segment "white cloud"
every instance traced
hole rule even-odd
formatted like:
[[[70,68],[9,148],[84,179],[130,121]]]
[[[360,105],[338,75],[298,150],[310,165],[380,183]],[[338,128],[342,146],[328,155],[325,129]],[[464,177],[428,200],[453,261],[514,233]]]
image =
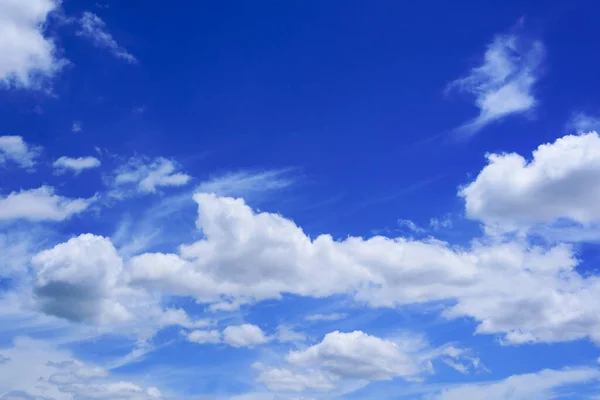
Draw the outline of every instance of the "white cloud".
[[[151,338],[157,330],[167,326],[181,326],[187,328],[197,328],[207,326],[207,320],[192,321],[183,309],[163,309],[161,298],[142,288],[128,287],[127,275],[123,262],[109,239],[91,234],[84,234],[33,255],[31,262],[34,278],[33,298],[37,307],[47,314],[71,321],[88,323],[108,332],[132,333],[143,339]]]
[[[242,197],[246,199],[255,195],[271,191],[283,189],[292,185],[294,181],[289,175],[290,170],[277,170],[257,172],[241,171],[211,178],[210,180],[203,182],[198,186],[197,191],[208,193],[213,193],[219,196]]]
[[[459,193],[465,200],[467,217],[484,222],[491,229],[505,231],[524,229],[540,223],[551,223],[560,219],[566,219],[583,224],[600,223],[600,187],[596,184],[600,178],[600,138],[597,133],[593,132],[582,135],[568,135],[548,144],[540,145],[533,153],[530,161],[515,153],[487,155],[488,165],[484,167],[475,180],[462,188]]]
[[[454,304],[445,310],[444,315],[449,318],[470,317],[479,323],[477,333],[502,334],[506,343],[565,341],[588,337],[600,343],[600,305],[591,300],[600,294],[600,280],[593,276],[584,278],[575,269],[578,263],[571,246],[563,245],[547,248],[530,245],[523,241],[502,242],[474,241],[469,248],[457,248],[433,239],[415,240],[377,236],[367,239],[352,236],[338,241],[326,234],[311,239],[294,223],[277,214],[255,213],[240,199],[222,198],[206,194],[198,194],[194,197],[199,207],[198,225],[205,237],[190,245],[181,245],[179,254],[146,253],[132,258],[129,269],[132,283],[153,288],[170,295],[193,296],[200,302],[219,303],[223,300],[240,304],[281,297],[284,293],[314,297],[325,297],[337,294],[349,294],[359,301],[377,307],[383,307],[448,300]]]
[[[397,224],[401,227],[405,227],[406,228],[410,231],[416,233],[424,233],[426,229],[424,229],[411,220],[407,219],[399,219]]]
[[[303,373],[290,370],[286,368],[274,368],[266,366],[261,363],[256,363],[252,366],[260,372],[257,381],[265,384],[269,390],[280,392],[302,392],[307,391],[327,392],[335,389],[337,382],[337,378],[323,373],[317,370],[314,370]]]
[[[471,135],[491,123],[509,115],[523,113],[533,109],[536,105],[536,100],[533,92],[533,88],[539,77],[539,68],[544,55],[544,46],[540,41],[526,39],[515,34],[497,35],[488,47],[484,55],[482,65],[472,69],[468,75],[451,83],[449,88],[467,92],[475,97],[475,104],[480,110],[479,116],[462,126],[460,130]]]
[[[281,367],[274,367],[259,363],[254,364],[254,368],[260,371],[257,381],[265,384],[270,390],[294,392],[315,391],[324,391],[329,392],[344,384],[356,387],[357,382],[360,387],[371,381],[388,380],[399,378],[411,381],[422,381],[422,376],[433,372],[432,361],[437,359],[458,364],[465,363],[464,372],[479,368],[468,358],[476,359],[466,350],[447,345],[432,349],[423,337],[413,334],[402,335],[395,338],[384,339],[358,331],[347,333],[336,331],[326,335],[321,342],[302,350],[290,351],[285,358],[287,364]]]
[[[321,342],[302,351],[293,351],[288,354],[287,361],[293,365],[312,368],[321,368],[341,378],[372,380],[389,380],[398,377],[407,377],[416,375],[420,372],[420,368],[413,358],[402,351],[394,342],[368,335],[360,331],[345,333],[336,331],[326,335]]]
[[[315,314],[305,317],[305,320],[310,321],[334,321],[341,320],[347,318],[348,315],[344,313],[333,313],[329,314]]]
[[[39,156],[40,149],[35,147],[31,147],[25,142],[21,136],[0,136],[0,164],[3,164],[9,160],[16,163],[23,168],[31,169],[35,164],[35,159]]]
[[[78,121],[74,121],[76,122],[73,122],[71,130],[73,131],[71,132],[77,133],[81,132],[83,128],[82,125],[82,123]]]
[[[131,318],[127,310],[118,302],[113,300],[123,268],[122,261],[109,240],[102,237],[86,234],[57,245],[52,249],[43,251],[34,256],[31,261],[36,273],[35,293],[42,309],[49,314],[75,321],[107,319],[119,321]]]
[[[177,166],[173,161],[159,157],[150,162],[139,158],[131,158],[128,162],[117,169],[114,181],[115,191],[111,194],[116,197],[122,197],[127,189],[133,187],[135,191],[144,194],[156,192],[158,188],[163,187],[182,186],[187,184],[191,178],[188,174],[176,172]]]
[[[47,186],[43,186],[39,188],[10,193],[5,197],[0,197],[0,220],[11,220],[20,219],[34,221],[61,221],[86,210],[94,199],[86,199],[80,198],[76,199],[72,199],[57,195],[53,187]]]
[[[435,217],[430,219],[429,225],[433,230],[446,229],[452,228],[453,223],[451,218],[450,215],[445,215],[444,217],[440,218],[435,218]]]
[[[261,329],[257,326],[249,324],[243,324],[238,326],[229,326],[223,330],[223,341],[227,344],[233,347],[249,347],[251,348],[268,342],[269,340]]]
[[[573,114],[571,118],[567,124],[567,129],[572,131],[571,133],[581,133],[579,134],[587,133],[593,131],[600,131],[600,118],[581,112]]]
[[[36,88],[40,83],[40,79],[52,76],[64,65],[64,61],[58,58],[56,54],[56,49],[53,41],[44,35],[44,29],[49,13],[56,9],[59,3],[52,0],[5,0],[0,3],[0,79],[5,85],[29,88]]]
[[[478,383],[468,384],[444,390],[432,398],[436,400],[452,400],[475,399],[498,400],[545,400],[564,397],[557,390],[574,385],[597,381],[600,377],[600,371],[589,368],[572,368],[560,370],[545,370],[535,373],[511,376],[502,381],[486,383]]]
[[[79,21],[80,25],[80,29],[77,34],[80,36],[90,39],[96,47],[108,49],[115,57],[122,59],[130,63],[137,63],[137,59],[123,47],[119,45],[109,32],[107,31],[105,22],[95,14],[90,12],[84,12]]]
[[[86,169],[96,168],[101,165],[101,161],[94,157],[82,157],[74,158],[63,156],[58,159],[53,163],[53,167],[59,172],[63,172],[67,170],[73,170],[75,174],[79,174],[81,172]]]
[[[0,350],[4,354],[8,355],[9,361],[0,365],[0,389],[4,394],[3,399],[27,399],[70,400],[74,398],[81,399],[111,400],[115,399],[124,400],[156,400],[162,398],[159,389],[152,387],[145,389],[133,382],[113,380],[107,370],[99,366],[86,364],[72,357],[69,352],[57,349],[47,343],[23,337],[14,338],[14,345]]]
[[[217,330],[194,330],[194,331],[187,333],[186,337],[188,341],[201,344],[216,344],[221,342],[221,333]]]

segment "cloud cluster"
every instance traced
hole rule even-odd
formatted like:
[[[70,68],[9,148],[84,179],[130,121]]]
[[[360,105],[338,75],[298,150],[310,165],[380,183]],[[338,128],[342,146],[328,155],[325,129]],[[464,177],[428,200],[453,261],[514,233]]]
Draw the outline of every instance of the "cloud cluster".
[[[99,366],[86,364],[74,358],[66,351],[57,349],[47,343],[23,337],[14,339],[14,343],[11,347],[0,349],[8,361],[0,363],[0,390],[3,395],[0,399],[13,400],[37,400],[41,399],[48,400],[92,399],[101,400],[156,400],[164,398],[156,387],[144,388],[135,383],[127,381],[118,381],[111,378],[108,370]]]

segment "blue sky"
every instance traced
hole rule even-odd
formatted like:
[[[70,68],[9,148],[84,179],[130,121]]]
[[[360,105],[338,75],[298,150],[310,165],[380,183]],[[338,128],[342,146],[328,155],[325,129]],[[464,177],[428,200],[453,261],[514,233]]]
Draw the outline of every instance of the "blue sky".
[[[600,257],[600,112],[596,23],[600,9],[594,1],[437,2],[190,2],[175,5],[152,1],[3,0],[0,9],[0,400],[196,399],[237,400],[386,399],[600,399],[600,281],[597,270]]]

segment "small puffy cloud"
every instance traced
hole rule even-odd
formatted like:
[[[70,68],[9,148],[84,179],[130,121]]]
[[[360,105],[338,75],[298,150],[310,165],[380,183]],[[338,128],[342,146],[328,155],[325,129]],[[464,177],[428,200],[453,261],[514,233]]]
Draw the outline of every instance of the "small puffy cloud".
[[[440,218],[431,218],[429,224],[430,228],[434,230],[447,229],[452,228],[453,223],[451,218],[450,215],[445,215],[444,217]]]
[[[249,347],[251,348],[268,342],[269,340],[258,326],[250,324],[244,324],[237,326],[229,326],[223,330],[223,342],[233,347]]]
[[[95,14],[90,12],[84,12],[79,21],[80,29],[77,33],[80,36],[87,38],[97,47],[107,49],[116,57],[130,63],[137,63],[137,59],[123,47],[119,45],[109,32],[107,31],[105,22]]]
[[[128,189],[142,194],[155,193],[160,187],[174,187],[186,185],[192,177],[182,172],[176,172],[177,166],[173,161],[160,157],[150,161],[139,158],[132,158],[124,165],[117,168],[113,182],[114,188],[112,195],[115,197],[125,196]]]
[[[345,333],[336,331],[326,335],[321,342],[305,350],[289,352],[286,360],[293,365],[312,368],[320,368],[341,378],[372,380],[389,380],[398,377],[406,377],[413,376],[419,373],[421,369],[414,359],[399,348],[394,342],[366,334],[360,331]]]
[[[534,373],[511,376],[501,381],[493,382],[483,382],[461,385],[448,389],[443,390],[431,398],[435,400],[455,400],[472,399],[503,400],[507,399],[516,400],[542,400],[558,398],[562,398],[559,391],[574,385],[598,381],[600,377],[600,371],[592,368],[570,368],[561,370],[553,370],[549,369]]]
[[[83,129],[82,123],[78,121],[74,121],[71,128],[72,132],[77,133],[81,132]]]
[[[534,86],[539,78],[539,69],[545,52],[543,44],[537,40],[533,40],[514,34],[504,34],[496,37],[488,46],[481,65],[472,69],[469,74],[452,82],[449,86],[449,90],[459,90],[473,95],[475,99],[475,105],[480,111],[478,116],[461,127],[460,131],[469,134],[473,134],[489,124],[510,115],[521,114],[533,109],[536,105],[536,99],[533,92]]]
[[[306,321],[312,321],[310,322],[319,321],[335,321],[344,319],[348,317],[348,315],[344,313],[333,313],[329,314],[315,314],[304,317]]]
[[[39,156],[40,149],[28,145],[21,136],[0,136],[0,164],[4,164],[8,161],[11,161],[19,165],[20,167],[30,169],[35,166],[35,159]]]
[[[465,199],[467,216],[472,219],[482,221],[486,226],[504,231],[523,229],[541,223],[551,223],[560,219],[566,219],[582,224],[591,224],[600,223],[600,189],[597,183],[600,179],[600,138],[595,131],[581,135],[570,135],[557,139],[555,142],[541,145],[533,152],[531,160],[527,160],[522,156],[515,153],[487,155],[488,163],[481,171],[474,181],[461,188],[459,194]]]
[[[194,343],[205,344],[216,344],[221,342],[221,333],[217,330],[195,330],[186,334],[187,340]]]
[[[99,167],[102,163],[97,158],[89,156],[90,157],[82,157],[74,158],[63,156],[56,160],[53,164],[53,166],[57,172],[64,172],[67,170],[72,170],[76,174],[80,173],[86,169],[90,169]]]
[[[44,28],[49,14],[58,7],[59,2],[51,0],[5,0],[0,3],[0,81],[9,86],[32,88],[38,87],[41,79],[52,76],[65,64],[58,56],[53,41],[44,35]]]
[[[85,199],[81,198],[75,199],[68,198],[55,194],[54,188],[49,186],[43,186],[37,189],[24,190],[19,192],[13,192],[4,197],[0,197],[0,220],[12,220],[47,221],[62,221],[86,210],[94,199]]]

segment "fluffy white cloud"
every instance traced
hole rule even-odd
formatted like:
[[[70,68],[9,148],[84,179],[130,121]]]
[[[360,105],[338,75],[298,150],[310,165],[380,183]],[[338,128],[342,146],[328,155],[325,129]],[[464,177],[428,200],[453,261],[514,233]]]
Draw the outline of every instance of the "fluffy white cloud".
[[[223,331],[223,341],[227,344],[233,347],[254,347],[268,342],[270,339],[266,337],[263,331],[257,326],[249,324],[243,324],[238,326],[228,326]]]
[[[596,184],[600,178],[600,138],[597,133],[593,132],[581,135],[570,135],[560,138],[553,143],[540,145],[533,153],[530,162],[517,153],[487,155],[488,165],[484,167],[475,180],[462,188],[459,193],[465,200],[467,217],[482,221],[490,228],[498,229],[502,231],[523,229],[539,223],[551,223],[559,219],[566,219],[583,224],[600,223],[600,187]]]
[[[109,32],[107,31],[105,22],[95,14],[90,12],[84,12],[79,21],[80,29],[77,34],[80,36],[85,37],[91,40],[94,46],[107,49],[116,57],[124,60],[130,63],[137,63],[137,59],[123,47],[119,45]]]
[[[35,164],[35,160],[39,154],[39,148],[31,147],[25,142],[21,136],[0,136],[0,164],[3,164],[10,160],[23,168],[31,169]]]
[[[80,198],[76,199],[72,199],[57,195],[53,187],[47,186],[43,186],[37,189],[33,189],[17,192],[13,192],[4,197],[0,197],[0,220],[8,220],[21,219],[33,221],[61,221],[86,210],[94,199],[86,199]]]
[[[28,399],[61,400],[83,399],[130,400],[156,400],[162,398],[159,389],[152,387],[145,389],[132,382],[112,380],[108,371],[100,366],[86,364],[74,358],[66,351],[57,349],[47,343],[42,342],[23,337],[14,338],[14,344],[10,347],[1,349],[0,351],[8,356],[9,361],[0,364],[0,389],[4,394],[3,399],[15,399],[24,400]]]
[[[288,353],[287,360],[290,364],[313,368],[321,368],[341,378],[372,380],[388,380],[398,377],[404,377],[413,376],[420,372],[420,368],[413,358],[403,352],[394,342],[368,335],[360,331],[348,333],[343,333],[336,331],[326,335],[321,342],[302,351],[296,351]]]
[[[157,330],[167,326],[174,325],[190,328],[199,328],[207,325],[207,321],[192,321],[183,309],[163,309],[160,297],[140,288],[132,288],[127,285],[127,276],[122,260],[109,239],[91,234],[84,234],[34,255],[31,261],[34,271],[34,298],[37,306],[45,313],[74,322],[84,322],[96,325],[107,331],[133,333],[143,338],[152,337]]]
[[[159,187],[182,186],[187,184],[191,178],[189,175],[180,172],[176,172],[176,166],[174,162],[164,158],[159,157],[150,162],[139,158],[132,158],[124,165],[117,169],[113,182],[115,189],[111,195],[118,197],[124,196],[127,189],[132,187],[138,192],[144,194],[156,192]]]
[[[217,330],[194,330],[194,331],[187,333],[186,337],[188,341],[201,344],[215,344],[221,342],[221,333]]]
[[[16,86],[29,88],[37,86],[40,78],[51,76],[61,68],[64,62],[57,57],[54,43],[44,35],[44,27],[49,13],[56,9],[59,2],[51,0],[5,0],[0,3],[0,81],[9,86]]]
[[[81,172],[86,169],[96,168],[100,166],[101,162],[96,158],[91,156],[74,158],[63,156],[58,159],[53,163],[53,167],[59,172],[63,172],[67,170],[72,170],[75,174],[79,174]]]
[[[109,239],[97,236],[86,234],[57,245],[53,249],[42,251],[33,257],[32,264],[36,271],[35,293],[42,309],[47,313],[74,321],[93,320],[123,321],[131,318],[127,310],[119,303],[113,300],[123,268],[122,261]]]
[[[279,297],[285,293],[322,298],[335,294],[352,294],[357,300],[379,307],[450,300],[453,304],[443,314],[449,318],[470,317],[479,323],[477,333],[503,334],[506,342],[564,341],[587,337],[600,342],[600,306],[593,299],[600,294],[600,281],[594,276],[583,278],[575,269],[578,263],[570,246],[561,245],[547,249],[529,245],[523,241],[503,242],[473,242],[468,249],[451,247],[446,243],[430,239],[420,241],[377,236],[368,239],[349,237],[339,241],[326,234],[311,239],[295,224],[279,215],[267,213],[255,213],[240,199],[222,198],[206,194],[196,194],[195,199],[199,207],[198,226],[206,237],[192,244],[181,246],[179,254],[148,253],[132,258],[130,265],[131,284],[155,288],[168,294],[193,296],[200,301],[209,303],[227,301],[241,303]]]
[[[384,339],[358,331],[347,333],[336,331],[326,335],[321,342],[302,350],[290,351],[286,357],[287,364],[282,367],[273,367],[258,362],[252,366],[261,372],[256,380],[265,384],[271,391],[296,392],[310,392],[331,391],[344,384],[359,383],[363,385],[370,381],[389,380],[400,378],[413,381],[422,379],[422,376],[433,372],[432,361],[439,359],[446,363],[452,363],[463,368],[463,374],[480,368],[479,360],[467,350],[448,345],[433,349],[421,335],[408,334],[394,338]]]
[[[449,89],[457,89],[472,94],[475,98],[475,104],[480,110],[479,116],[461,127],[462,131],[469,134],[474,133],[490,123],[512,114],[524,113],[534,108],[536,104],[533,88],[538,79],[540,65],[544,55],[544,46],[540,41],[527,39],[514,34],[498,35],[488,47],[484,55],[483,64],[471,70],[469,74],[451,83]]]
[[[557,390],[571,386],[596,381],[600,378],[600,371],[590,368],[572,368],[560,370],[545,370],[535,373],[511,376],[502,381],[487,383],[478,383],[463,385],[444,390],[432,398],[436,400],[452,400],[475,399],[498,400],[544,400],[564,397]]]

